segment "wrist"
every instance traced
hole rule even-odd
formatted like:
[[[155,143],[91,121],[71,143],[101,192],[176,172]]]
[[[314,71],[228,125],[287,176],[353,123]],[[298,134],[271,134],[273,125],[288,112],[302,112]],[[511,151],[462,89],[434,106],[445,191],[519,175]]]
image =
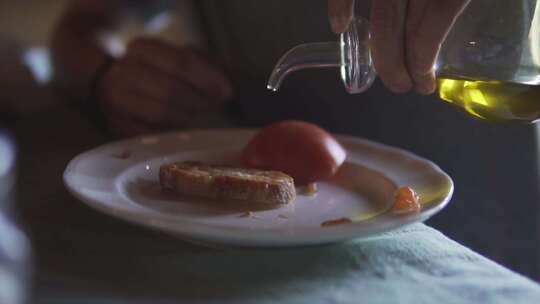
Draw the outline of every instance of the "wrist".
[[[112,56],[107,55],[102,63],[96,70],[94,74],[91,78],[89,83],[87,97],[85,101],[87,105],[99,106],[99,100],[98,102],[99,97],[98,92],[99,86],[104,77],[109,70],[116,61]]]
[[[103,61],[96,69],[89,81],[86,96],[81,100],[80,109],[85,115],[89,117],[93,120],[97,122],[99,126],[105,128],[106,126],[105,114],[101,106],[98,92],[100,84],[107,73],[115,62],[114,57],[107,55]]]

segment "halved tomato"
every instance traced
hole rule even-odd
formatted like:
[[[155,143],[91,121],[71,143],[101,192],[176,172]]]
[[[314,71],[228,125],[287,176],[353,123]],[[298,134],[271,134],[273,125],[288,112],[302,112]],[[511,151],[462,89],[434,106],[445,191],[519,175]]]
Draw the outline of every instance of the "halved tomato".
[[[267,170],[274,170],[283,172],[293,177],[297,185],[303,185],[333,176],[345,160],[346,156],[346,151],[329,133],[314,124],[298,121],[283,121],[268,126],[263,129],[251,140],[242,153],[242,162],[249,167]]]

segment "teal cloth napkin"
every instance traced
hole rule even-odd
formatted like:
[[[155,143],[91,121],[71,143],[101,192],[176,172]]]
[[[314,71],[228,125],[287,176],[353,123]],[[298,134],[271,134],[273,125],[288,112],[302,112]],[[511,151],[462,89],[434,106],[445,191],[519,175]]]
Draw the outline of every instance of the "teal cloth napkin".
[[[95,287],[89,290],[86,284],[81,285],[82,291],[86,287],[85,298],[67,294],[61,299],[55,299],[54,303],[295,303],[382,303],[386,304],[407,303],[540,303],[540,285],[493,262],[451,240],[436,230],[422,224],[415,224],[394,232],[386,233],[374,239],[327,246],[292,249],[257,250],[211,250],[186,244],[184,251],[154,253],[150,249],[142,250],[146,253],[132,262],[144,266],[146,281],[135,281],[131,275],[125,277],[125,286],[130,286],[131,292],[122,293],[112,285],[102,282],[102,289]],[[46,301],[39,303],[53,303]]]

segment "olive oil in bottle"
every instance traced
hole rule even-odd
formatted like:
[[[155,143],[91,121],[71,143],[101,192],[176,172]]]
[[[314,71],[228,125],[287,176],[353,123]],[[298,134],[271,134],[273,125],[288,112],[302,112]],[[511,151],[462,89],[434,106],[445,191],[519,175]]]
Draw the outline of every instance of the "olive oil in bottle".
[[[470,114],[476,117],[492,121],[513,121],[534,122],[540,119],[540,86],[496,81],[481,81],[457,79],[445,78],[438,78],[438,94],[440,98],[463,109]]]

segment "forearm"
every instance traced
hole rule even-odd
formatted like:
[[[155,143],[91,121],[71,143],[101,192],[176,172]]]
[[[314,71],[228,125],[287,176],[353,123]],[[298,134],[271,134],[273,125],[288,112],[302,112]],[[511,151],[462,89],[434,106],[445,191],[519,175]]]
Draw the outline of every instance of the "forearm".
[[[52,40],[52,55],[55,73],[54,80],[55,85],[66,93],[72,98],[79,100],[85,99],[90,93],[92,80],[96,72],[107,60],[109,56],[99,42],[98,37],[99,32],[111,26],[112,22],[111,12],[111,8],[105,4],[101,4],[97,1],[92,2],[91,1],[75,1],[64,14],[56,27]]]

